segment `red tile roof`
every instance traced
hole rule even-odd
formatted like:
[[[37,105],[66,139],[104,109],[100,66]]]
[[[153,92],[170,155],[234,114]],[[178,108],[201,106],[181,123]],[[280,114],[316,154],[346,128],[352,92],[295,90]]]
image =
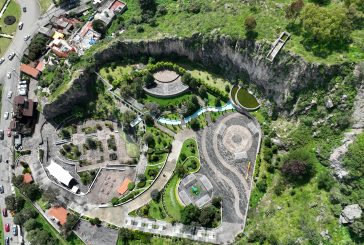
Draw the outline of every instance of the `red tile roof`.
[[[58,220],[61,225],[64,225],[66,223],[67,219],[67,215],[68,213],[66,209],[62,207],[53,207],[48,210],[48,216],[49,214],[52,218],[53,217]]]
[[[42,70],[43,72],[45,64],[44,60],[41,60],[38,64],[35,69],[36,69],[41,72]]]
[[[85,36],[88,31],[88,30],[92,29],[92,22],[88,22],[88,23],[84,25],[84,26],[80,32],[80,36],[83,37]]]
[[[36,79],[38,78],[40,72],[36,69],[26,64],[21,64],[20,69],[20,71]]]
[[[128,184],[132,181],[128,178],[126,178],[119,187],[118,189],[118,193],[121,195],[123,195],[128,189]]]
[[[15,97],[14,96],[13,111],[16,112],[19,110],[21,110],[22,115],[30,117],[33,116],[34,108],[34,104],[33,100],[29,99],[28,100],[25,96],[21,96],[19,95]]]
[[[123,9],[126,5],[126,4],[120,1],[116,0],[115,0],[109,8],[109,9],[113,11],[118,8]]]
[[[30,173],[25,173],[23,176],[23,182],[25,183],[29,183],[33,182],[33,179]]]

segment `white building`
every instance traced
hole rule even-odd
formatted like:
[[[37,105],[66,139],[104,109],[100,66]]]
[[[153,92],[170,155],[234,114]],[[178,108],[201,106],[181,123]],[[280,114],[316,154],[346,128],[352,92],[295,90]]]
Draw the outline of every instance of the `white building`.
[[[70,174],[69,172],[64,169],[59,165],[52,160],[51,159],[51,164],[47,167],[46,167],[49,172],[50,176],[51,175],[58,180],[57,181],[68,187],[70,187],[70,184],[73,179],[74,179]]]

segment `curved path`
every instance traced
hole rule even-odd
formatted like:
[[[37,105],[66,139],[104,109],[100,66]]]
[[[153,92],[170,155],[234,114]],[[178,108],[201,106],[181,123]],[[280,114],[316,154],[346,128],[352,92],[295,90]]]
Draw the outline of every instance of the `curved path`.
[[[207,129],[206,128],[203,132],[202,137],[202,142],[201,149],[202,147],[202,152],[207,161],[206,161],[209,166],[214,172],[220,178],[226,182],[230,187],[234,196],[234,206],[235,212],[238,216],[240,218],[244,221],[244,214],[241,212],[239,204],[240,199],[239,194],[239,192],[232,180],[231,180],[219,171],[214,164],[212,160],[211,160],[207,151],[207,147],[206,140]]]
[[[245,190],[246,190],[246,197],[249,197],[250,193],[250,189],[248,184],[244,176],[240,173],[238,169],[226,162],[226,160],[222,157],[218,148],[218,141],[217,136],[218,138],[218,132],[215,132],[214,134],[213,141],[213,145],[214,151],[218,159],[223,166],[234,174],[241,180]],[[220,125],[233,118],[240,116],[239,114],[231,114],[223,119],[220,123]]]

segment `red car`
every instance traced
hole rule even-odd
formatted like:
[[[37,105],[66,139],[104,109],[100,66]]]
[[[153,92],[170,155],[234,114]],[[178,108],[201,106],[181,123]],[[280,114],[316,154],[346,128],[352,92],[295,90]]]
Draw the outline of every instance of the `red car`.
[[[7,136],[10,137],[11,137],[11,131],[9,127],[7,130]]]
[[[5,207],[2,211],[4,217],[7,217],[7,209]]]
[[[8,232],[10,231],[10,226],[7,222],[7,224],[5,224],[5,231]]]

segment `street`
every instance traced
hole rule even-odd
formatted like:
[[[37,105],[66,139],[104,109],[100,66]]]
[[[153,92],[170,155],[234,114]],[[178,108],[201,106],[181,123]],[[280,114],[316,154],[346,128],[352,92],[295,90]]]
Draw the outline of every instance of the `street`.
[[[12,162],[12,138],[6,136],[6,130],[8,127],[11,119],[10,115],[8,120],[5,120],[3,116],[5,112],[11,113],[12,109],[11,99],[6,98],[9,90],[13,92],[12,98],[17,95],[17,87],[20,73],[19,72],[20,63],[22,55],[30,41],[30,38],[26,43],[24,40],[24,36],[28,35],[32,36],[39,28],[37,24],[47,21],[43,19],[39,20],[40,16],[40,9],[37,0],[17,0],[17,2],[21,8],[26,7],[27,11],[21,15],[20,22],[24,23],[22,30],[18,29],[10,45],[4,55],[5,61],[4,63],[0,65],[0,80],[3,86],[1,107],[1,114],[0,129],[4,130],[5,134],[4,140],[1,143],[0,150],[2,157],[2,161],[0,164],[0,185],[4,185],[4,194],[0,194],[0,205],[1,209],[5,208],[5,196],[11,194],[11,168],[10,166]],[[8,216],[4,218],[1,214],[3,223],[4,239],[9,236],[11,239],[10,244],[18,244],[18,236],[13,236],[12,229],[14,224],[9,211]],[[15,57],[10,61],[7,56],[12,52],[15,52]],[[10,226],[10,232],[5,232],[4,226],[8,223]],[[7,79],[7,72],[11,72],[11,78]],[[10,160],[7,165],[6,160]]]

